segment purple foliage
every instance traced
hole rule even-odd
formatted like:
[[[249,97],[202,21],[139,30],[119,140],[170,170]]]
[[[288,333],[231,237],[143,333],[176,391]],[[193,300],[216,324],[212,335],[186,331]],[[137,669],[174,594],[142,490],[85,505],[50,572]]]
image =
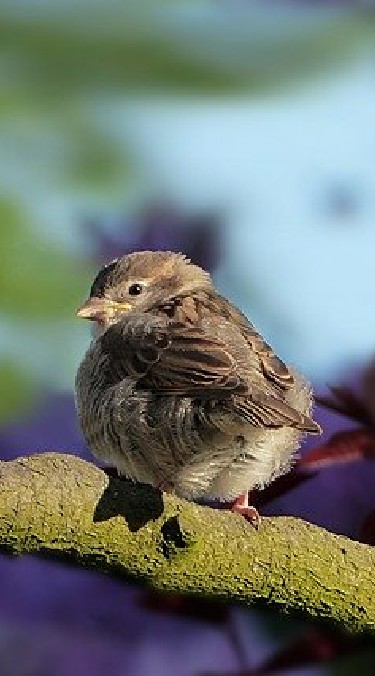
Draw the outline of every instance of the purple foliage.
[[[168,250],[185,253],[194,262],[211,271],[217,266],[221,256],[221,249],[220,230],[218,222],[212,215],[187,215],[171,207],[158,206],[147,210],[131,224],[120,223],[109,233],[101,228],[94,220],[86,225],[91,238],[94,235],[98,262],[103,263],[122,255],[137,250]]]
[[[7,656],[7,645],[0,639],[0,663],[4,674],[21,674],[25,676],[76,676],[100,676],[104,674],[129,676],[160,675],[188,676],[204,669],[215,670],[219,660],[226,670],[235,670],[238,666],[230,641],[221,628],[208,622],[165,614],[147,608],[142,601],[145,593],[102,575],[28,557],[17,559],[5,556],[1,562],[0,590],[1,600],[0,626],[5,622],[24,649],[19,656],[14,645],[12,654]],[[22,670],[23,663],[26,655],[27,661]],[[18,670],[13,670],[16,662]]]
[[[13,459],[26,452],[30,454],[40,452],[57,450],[61,452],[73,453],[85,458],[92,458],[84,443],[76,418],[74,399],[73,395],[50,393],[45,394],[38,408],[22,418],[3,426],[0,432],[0,456],[3,461]]]

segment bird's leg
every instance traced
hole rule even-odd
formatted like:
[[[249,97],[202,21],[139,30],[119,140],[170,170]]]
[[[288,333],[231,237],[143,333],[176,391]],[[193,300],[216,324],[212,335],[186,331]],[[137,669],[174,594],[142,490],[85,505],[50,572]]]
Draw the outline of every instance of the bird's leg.
[[[173,491],[173,487],[171,483],[166,480],[161,480],[158,484],[156,488],[162,492],[168,493],[172,493]]]
[[[256,508],[250,505],[248,499],[250,495],[246,492],[238,497],[234,502],[231,507],[231,511],[239,514],[249,521],[254,528],[258,529],[260,524],[261,518]]]

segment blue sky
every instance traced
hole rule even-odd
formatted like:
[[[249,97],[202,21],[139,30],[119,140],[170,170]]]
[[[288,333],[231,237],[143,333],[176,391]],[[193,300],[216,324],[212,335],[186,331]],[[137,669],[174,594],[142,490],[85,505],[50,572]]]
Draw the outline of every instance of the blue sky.
[[[301,366],[319,382],[348,364],[366,359],[375,346],[375,314],[373,310],[375,227],[375,73],[372,56],[366,53],[356,61],[303,87],[277,96],[254,99],[195,101],[180,99],[140,99],[127,103],[116,102],[106,110],[106,120],[112,120],[115,135],[129,147],[139,173],[138,177],[146,194],[164,193],[191,208],[214,208],[222,211],[225,223],[226,261],[217,276],[217,283],[238,302],[284,356]]]

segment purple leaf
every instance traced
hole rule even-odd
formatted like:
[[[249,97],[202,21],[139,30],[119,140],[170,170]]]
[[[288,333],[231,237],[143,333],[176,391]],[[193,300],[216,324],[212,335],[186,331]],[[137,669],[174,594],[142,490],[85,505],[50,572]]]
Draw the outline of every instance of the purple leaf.
[[[218,265],[222,252],[219,223],[215,217],[209,214],[195,215],[188,215],[168,206],[156,206],[148,209],[132,224],[126,223],[120,224],[110,234],[100,227],[100,223],[92,222],[86,226],[89,231],[90,238],[94,238],[96,244],[97,258],[101,264],[117,257],[136,250],[169,250],[184,253],[194,262],[211,272]]]

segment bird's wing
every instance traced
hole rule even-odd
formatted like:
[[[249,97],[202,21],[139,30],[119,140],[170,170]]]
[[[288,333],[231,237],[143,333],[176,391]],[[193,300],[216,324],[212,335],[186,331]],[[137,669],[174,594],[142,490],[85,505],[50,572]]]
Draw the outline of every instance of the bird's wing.
[[[309,416],[302,413],[291,406],[281,397],[270,395],[259,391],[249,393],[247,397],[233,397],[233,404],[234,409],[238,415],[255,427],[276,428],[286,426],[292,427],[308,433],[317,434],[321,432],[320,426],[313,420]]]
[[[140,386],[160,394],[188,396],[211,396],[230,391],[245,391],[246,386],[236,371],[236,362],[223,342],[207,334],[200,327],[183,325],[179,322],[168,322],[158,317],[133,314],[132,317],[119,322],[110,327],[101,338],[103,351],[111,356],[111,364],[115,372],[123,375],[127,374],[138,380]]]
[[[294,386],[294,379],[292,374],[285,364],[274,352],[243,313],[239,309],[235,307],[224,297],[217,295],[217,297],[212,299],[214,305],[219,298],[220,306],[220,312],[232,323],[236,325],[250,347],[259,359],[260,366],[266,379],[270,381],[275,386],[283,390],[287,390]]]
[[[231,397],[230,404],[237,414],[255,426],[272,428],[286,426],[296,427],[310,432],[315,423],[301,413],[295,410],[286,402],[282,393],[275,390],[275,394],[267,394],[258,386],[254,386],[241,376],[236,360],[224,342],[199,326],[191,326],[176,322],[167,322],[163,319],[140,314],[114,324],[101,337],[103,351],[110,356],[113,373],[119,377],[132,376],[138,381],[138,386],[161,395],[175,395],[216,400],[225,399]]]

